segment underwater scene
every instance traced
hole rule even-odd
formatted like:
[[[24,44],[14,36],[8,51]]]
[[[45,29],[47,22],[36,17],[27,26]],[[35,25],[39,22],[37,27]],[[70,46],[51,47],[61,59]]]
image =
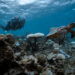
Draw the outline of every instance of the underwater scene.
[[[0,75],[75,75],[75,0],[0,0]]]

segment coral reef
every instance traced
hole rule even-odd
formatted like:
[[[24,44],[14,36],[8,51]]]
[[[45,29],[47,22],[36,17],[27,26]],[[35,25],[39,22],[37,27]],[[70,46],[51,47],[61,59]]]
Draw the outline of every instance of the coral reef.
[[[14,56],[14,52],[11,46],[10,45],[10,44],[7,40],[6,42],[7,36],[8,35],[5,36],[1,34],[0,37],[0,75],[4,75],[4,73],[8,72],[11,68],[14,69],[15,69],[15,66],[18,70],[19,68],[22,73],[22,68],[20,66],[15,60]],[[9,40],[10,42],[10,39]],[[20,72],[19,71],[19,73],[20,73]]]
[[[36,33],[34,34],[30,34],[25,36],[25,35],[21,37],[16,36],[18,37],[11,35],[13,34],[5,34],[7,35],[0,34],[0,75],[75,75],[75,57],[74,59],[75,55],[75,42],[72,40],[71,42],[69,39],[65,39],[63,43],[65,43],[60,45],[60,44],[56,42],[56,40],[54,41],[51,39],[47,39],[47,41],[44,35],[45,34],[40,33]],[[61,30],[67,29],[68,32],[72,31],[70,30],[75,26],[72,24],[71,24],[66,27],[58,29]],[[53,35],[51,35],[52,38],[58,38],[57,33],[59,33],[59,31],[57,32]],[[68,31],[69,28],[70,31]],[[50,38],[50,36],[48,37]]]
[[[50,32],[47,36],[46,38],[49,39],[58,39],[59,40],[59,44],[62,44],[63,43],[65,38],[68,34],[69,33],[71,33],[71,38],[74,38],[75,36],[75,31],[72,29],[75,28],[75,23],[72,23],[67,26],[64,26],[56,28],[52,28]]]
[[[34,33],[36,34],[31,34],[27,35],[27,46],[32,48],[30,49],[33,51],[37,51],[38,49],[38,42],[37,44],[38,39],[43,37],[45,35],[42,33]]]

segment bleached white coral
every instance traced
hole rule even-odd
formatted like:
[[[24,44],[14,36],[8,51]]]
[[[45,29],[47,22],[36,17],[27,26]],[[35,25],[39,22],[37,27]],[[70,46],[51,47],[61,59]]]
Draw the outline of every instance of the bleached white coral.
[[[45,35],[42,33],[34,33],[36,34],[31,34],[27,35],[27,38],[39,37],[43,37]]]
[[[57,56],[57,60],[58,59],[66,60],[64,59],[66,58],[64,54],[58,54]]]
[[[35,35],[34,33],[35,37],[43,37],[45,35],[42,33],[35,33]]]
[[[34,34],[30,34],[26,36],[28,37],[26,38],[31,38],[36,36]]]
[[[75,41],[72,41],[71,44],[75,44]]]

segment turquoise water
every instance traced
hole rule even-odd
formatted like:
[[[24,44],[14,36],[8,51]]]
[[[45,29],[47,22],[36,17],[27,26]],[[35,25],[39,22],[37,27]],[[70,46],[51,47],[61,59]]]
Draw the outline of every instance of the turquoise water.
[[[72,22],[75,22],[75,0],[0,0],[0,24],[4,25],[5,26],[10,19],[16,16],[18,16],[25,17],[26,19],[26,23],[22,29],[14,31],[9,31],[7,32],[3,31],[0,27],[0,33],[6,34],[7,33],[11,33],[15,35],[23,35],[28,32],[31,33],[41,32],[45,34],[47,34],[49,31],[51,27],[56,27],[69,24]]]

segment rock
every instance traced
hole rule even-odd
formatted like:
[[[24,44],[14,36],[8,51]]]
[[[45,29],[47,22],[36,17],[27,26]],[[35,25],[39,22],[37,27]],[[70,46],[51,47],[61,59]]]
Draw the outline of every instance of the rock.
[[[29,60],[33,60],[35,64],[36,62],[37,64],[38,59],[37,61],[37,58],[32,55],[27,56],[24,58],[27,58]]]
[[[72,68],[75,67],[75,58],[72,58],[70,61],[70,66],[72,66]]]
[[[22,66],[26,69],[24,70],[30,71],[34,71],[41,72],[43,68],[42,66],[38,64],[37,59],[32,56],[31,57],[29,56],[25,58],[19,63],[22,65],[24,65]]]
[[[26,73],[25,73],[21,70],[17,68],[15,69],[10,69],[9,72],[8,72],[3,75],[26,75]]]
[[[13,50],[9,44],[10,43],[8,43],[5,41],[6,37],[1,35],[0,38],[0,75],[4,75],[2,74],[9,70],[11,64],[14,60],[14,54]]]
[[[22,53],[19,52],[15,53],[15,56],[20,56],[21,54]]]
[[[53,45],[55,42],[49,39],[46,43],[48,45]]]
[[[0,62],[2,62],[6,60],[10,60],[11,61],[14,57],[12,48],[5,42],[1,40],[0,41]]]
[[[50,53],[49,55],[48,53],[47,59],[50,60],[51,60],[51,59],[56,57],[56,54],[52,53]]]
[[[14,57],[14,53],[12,48],[9,43],[5,40],[6,38],[3,36],[0,37],[0,75],[4,75],[4,73],[8,72],[10,69],[14,68],[15,70],[19,70],[17,68],[21,69],[22,72],[23,72],[22,69],[18,63],[17,64]],[[16,68],[16,69],[15,68]],[[19,71],[18,72],[19,72]]]
[[[33,57],[27,56],[29,57],[26,57],[19,63],[22,64],[24,68],[30,71],[32,71],[37,68],[37,60],[32,56]]]
[[[56,43],[54,43],[53,46],[55,48],[60,48],[60,45]]]
[[[36,71],[40,73],[43,69],[43,67],[42,66],[37,64],[36,69]]]
[[[40,65],[45,66],[47,59],[45,55],[42,54],[37,56],[38,62]]]
[[[60,49],[58,48],[54,48],[53,53],[55,54],[59,53]]]
[[[51,70],[47,70],[43,72],[39,75],[53,75],[53,72]]]

